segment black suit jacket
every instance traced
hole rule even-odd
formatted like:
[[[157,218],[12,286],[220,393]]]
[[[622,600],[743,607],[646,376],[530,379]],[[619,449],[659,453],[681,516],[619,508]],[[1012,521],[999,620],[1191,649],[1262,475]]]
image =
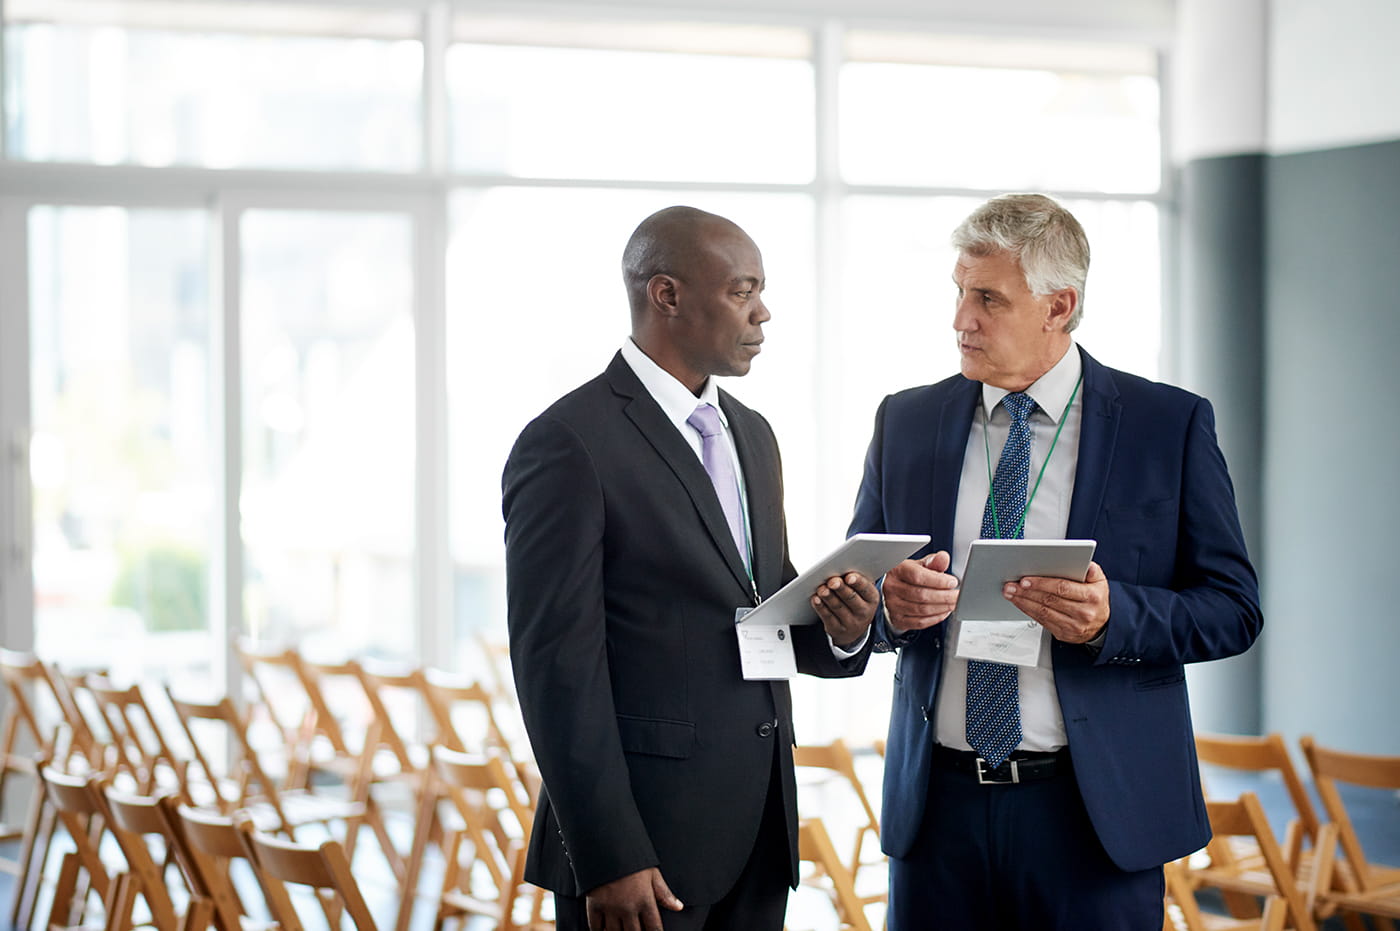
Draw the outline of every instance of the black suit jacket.
[[[754,604],[753,592],[715,492],[699,459],[618,353],[604,374],[563,397],[523,430],[508,460],[503,477],[509,624],[513,667],[525,722],[546,787],[531,838],[526,879],[572,896],[640,869],[657,865],[680,900],[699,906],[717,901],[734,884],[751,850],[776,766],[787,819],[792,877],[796,882],[796,805],[791,754],[791,701],[787,684],[743,680],[734,630],[735,609]],[[778,447],[770,427],[760,415],[720,392],[746,482],[756,588],[766,597],[797,574],[788,559]],[[819,624],[793,628],[799,670],[825,676],[858,675],[869,653],[838,663]]]

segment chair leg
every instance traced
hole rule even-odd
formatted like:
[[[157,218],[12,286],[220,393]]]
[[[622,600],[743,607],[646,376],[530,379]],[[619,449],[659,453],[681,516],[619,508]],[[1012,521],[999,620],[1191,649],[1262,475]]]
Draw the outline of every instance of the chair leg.
[[[36,780],[25,828],[20,857],[20,868],[16,878],[10,918],[11,925],[16,928],[31,927],[37,895],[48,853],[56,818],[55,814],[49,805],[42,784]]]

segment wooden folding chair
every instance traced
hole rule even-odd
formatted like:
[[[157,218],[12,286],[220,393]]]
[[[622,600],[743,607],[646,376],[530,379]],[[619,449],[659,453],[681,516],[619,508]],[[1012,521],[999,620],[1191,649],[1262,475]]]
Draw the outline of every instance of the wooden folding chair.
[[[498,712],[497,703],[491,691],[481,685],[433,668],[424,670],[424,699],[436,726],[436,741],[446,747],[459,752],[481,753],[489,749],[499,750],[504,756],[534,804],[538,803],[541,781],[531,753],[523,736],[512,740],[503,724],[504,715]]]
[[[100,848],[106,829],[106,816],[101,790],[104,777],[99,773],[72,774],[51,766],[41,768],[39,774],[50,804],[72,843],[73,850],[63,853],[47,920],[41,927],[48,931],[83,927],[93,893],[101,901],[103,918],[121,914],[130,907],[132,877],[128,873],[111,871],[102,858]]]
[[[180,862],[195,901],[203,902],[217,931],[249,931],[248,910],[231,873],[233,863],[247,862],[250,878],[255,872],[233,818],[208,810],[175,804],[167,798],[162,807],[184,855]]]
[[[445,829],[444,851],[445,867],[434,926],[440,929],[446,921],[480,914],[496,920],[499,931],[548,927],[542,920],[543,891],[525,883],[524,870],[534,810],[501,753],[493,750],[484,755],[463,753],[440,746],[433,748],[432,791],[420,808],[415,838],[427,838],[432,832],[432,823],[437,817],[437,798],[445,799],[456,823]],[[521,905],[528,902],[529,912],[523,923],[516,918]]]
[[[1233,770],[1279,775],[1294,811],[1286,825],[1282,846],[1290,871],[1304,883],[1309,882],[1314,870],[1314,860],[1321,823],[1280,734],[1273,733],[1261,736],[1196,735],[1197,756],[1202,763]],[[1230,887],[1221,889],[1227,905],[1236,917],[1259,917],[1256,897],[1265,895],[1274,883],[1255,840],[1247,837],[1232,838],[1229,852],[1234,873]],[[1198,883],[1210,884],[1201,876],[1196,876]],[[1213,796],[1207,779],[1207,796]]]
[[[853,876],[839,856],[820,818],[804,818],[799,821],[799,857],[802,862],[812,863],[819,875],[825,877],[825,886],[839,920],[840,931],[872,931],[865,913],[865,903],[856,892]]]
[[[302,920],[286,888],[287,883],[310,887],[326,915],[328,928],[340,929],[342,917],[348,916],[358,931],[377,931],[375,923],[351,870],[346,852],[337,841],[328,840],[315,847],[301,845],[258,832],[249,818],[240,815],[234,817],[246,852],[253,865],[268,905],[281,931],[302,931]]]
[[[336,797],[306,788],[286,788],[268,774],[250,741],[246,717],[237,710],[227,696],[214,703],[194,702],[175,697],[167,686],[167,694],[192,750],[193,760],[189,763],[190,774],[203,776],[214,790],[214,807],[225,816],[246,808],[261,825],[295,840],[297,829],[314,823],[328,827],[336,823],[343,823],[346,854],[352,856],[359,827],[365,822],[364,786],[348,785],[345,797]],[[226,768],[214,765],[222,756],[213,750],[231,748],[232,756]]]
[[[119,687],[106,677],[98,674],[89,674],[85,680],[86,688],[93,698],[108,734],[109,761],[115,768],[115,773],[130,777],[138,794],[151,795],[161,790],[179,792],[183,801],[192,802],[185,785],[184,772],[185,764],[167,740],[139,685]]]
[[[1277,931],[1286,913],[1277,907],[1270,914],[1268,925],[1264,925],[1259,916],[1242,918],[1214,914],[1202,910],[1196,899],[1188,868],[1184,860],[1168,862],[1163,868],[1166,893],[1164,908],[1163,931],[1261,931],[1265,929]]]
[[[410,760],[406,770],[396,752],[392,720],[374,692],[365,686],[363,669],[356,660],[333,663],[311,661],[298,656],[295,667],[314,714],[313,738],[325,738],[319,756],[312,744],[305,745],[310,754],[305,762],[312,772],[325,771],[334,772],[349,785],[357,788],[356,797],[365,805],[365,823],[371,828],[397,880],[403,882],[405,875],[405,863],[389,832],[384,811],[374,794],[375,784],[399,782],[413,787],[419,780]],[[357,744],[349,738],[347,732],[363,735]],[[377,760],[386,758],[388,766],[376,767]]]
[[[242,686],[237,695],[237,703],[247,711],[250,737],[264,759],[286,773],[286,784],[303,787],[310,774],[299,768],[303,742],[308,741],[314,716],[295,669],[295,651],[286,648],[263,645],[241,637],[234,643],[234,653],[243,672]]]
[[[1210,863],[1185,870],[1185,879],[1191,890],[1206,884],[1229,892],[1263,896],[1263,913],[1229,919],[1241,923],[1221,925],[1226,927],[1267,931],[1289,928],[1298,931],[1316,931],[1313,913],[1318,875],[1303,884],[1290,866],[1270,827],[1262,805],[1254,793],[1246,791],[1235,801],[1207,800],[1206,805],[1213,836],[1205,851]],[[1242,869],[1235,856],[1233,838],[1247,837],[1263,863],[1263,870]],[[1175,895],[1177,903],[1187,915],[1188,926],[1195,930],[1190,913],[1195,904],[1194,896]],[[1319,828],[1319,849],[1330,848],[1334,836],[1330,825]],[[1207,926],[1221,923],[1201,918]]]
[[[885,859],[878,849],[880,831],[878,817],[865,791],[856,769],[854,756],[844,742],[838,738],[828,745],[798,746],[793,749],[794,764],[798,767],[821,770],[827,773],[835,773],[855,796],[865,820],[857,827],[851,856],[845,864],[852,877],[858,877],[862,868],[885,864]],[[863,901],[869,903],[887,901],[887,892],[883,890],[877,893],[862,896]],[[866,858],[866,837],[873,838],[876,848],[874,857]]]
[[[40,765],[54,764],[63,767],[81,758],[89,767],[101,761],[100,752],[54,672],[33,653],[0,649],[0,674],[8,693],[0,736],[0,808],[5,807],[6,789],[13,789],[17,779],[26,781],[30,788],[23,824],[0,824],[0,841],[21,840],[18,857],[0,859],[0,868],[16,875],[10,920],[15,928],[30,926],[41,875],[34,865],[45,861],[55,821],[37,773]]]
[[[68,766],[72,757],[79,756],[92,768],[100,768],[103,758],[99,739],[80,710],[68,685],[69,679],[50,664],[43,663],[34,653],[0,649],[0,678],[4,679],[14,705],[7,712],[7,734],[10,715],[18,715],[38,748],[49,746],[51,760],[58,766]],[[7,752],[14,752],[14,747],[7,743]]]
[[[1393,925],[1400,917],[1400,867],[1377,864],[1367,859],[1337,784],[1343,784],[1387,790],[1400,790],[1400,756],[1383,756],[1344,752],[1319,746],[1311,736],[1303,736],[1301,745],[1314,779],[1314,784],[1323,805],[1336,830],[1342,858],[1339,862],[1326,864],[1333,873],[1321,888],[1322,912],[1326,914],[1337,908],[1344,914],[1362,914],[1389,919]]]
[[[150,924],[160,931],[204,931],[211,919],[211,904],[195,895],[196,890],[188,885],[188,872],[182,867],[177,882],[183,885],[188,907],[182,912],[178,910],[169,890],[176,886],[167,877],[177,862],[184,856],[179,838],[164,811],[173,801],[173,796],[154,796],[125,793],[108,785],[103,789],[108,831],[116,840],[126,861],[126,872],[130,875],[128,893],[121,904],[122,912],[107,915],[110,931],[128,931],[132,926],[132,908],[137,898],[144,899],[150,915]],[[157,838],[161,844],[158,854],[153,853],[147,842]]]

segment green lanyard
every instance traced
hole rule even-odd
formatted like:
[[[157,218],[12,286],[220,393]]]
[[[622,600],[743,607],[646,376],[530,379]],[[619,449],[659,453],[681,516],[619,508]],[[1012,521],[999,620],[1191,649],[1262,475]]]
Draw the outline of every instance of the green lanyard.
[[[1019,520],[1010,538],[1016,539],[1020,538],[1030,506],[1038,490],[1046,468],[1055,449],[1066,421],[1070,408],[1073,403],[1083,379],[1082,371],[1060,418],[1050,449],[1038,474],[1036,482],[1026,502]],[[986,452],[987,471],[989,483],[988,500],[992,513],[995,534],[997,539],[1002,539],[993,490],[993,474],[991,465],[988,435],[990,425],[988,415],[984,405],[984,448]]]

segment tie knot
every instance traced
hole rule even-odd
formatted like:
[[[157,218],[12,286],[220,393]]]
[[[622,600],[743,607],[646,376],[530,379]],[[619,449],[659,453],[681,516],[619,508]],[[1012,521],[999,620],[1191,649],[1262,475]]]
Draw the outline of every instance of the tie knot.
[[[1012,418],[1013,422],[1024,422],[1036,406],[1036,402],[1029,395],[1019,392],[1007,394],[1001,402]]]
[[[707,403],[699,404],[686,422],[700,433],[702,437],[711,437],[721,433],[721,425],[717,408]]]

